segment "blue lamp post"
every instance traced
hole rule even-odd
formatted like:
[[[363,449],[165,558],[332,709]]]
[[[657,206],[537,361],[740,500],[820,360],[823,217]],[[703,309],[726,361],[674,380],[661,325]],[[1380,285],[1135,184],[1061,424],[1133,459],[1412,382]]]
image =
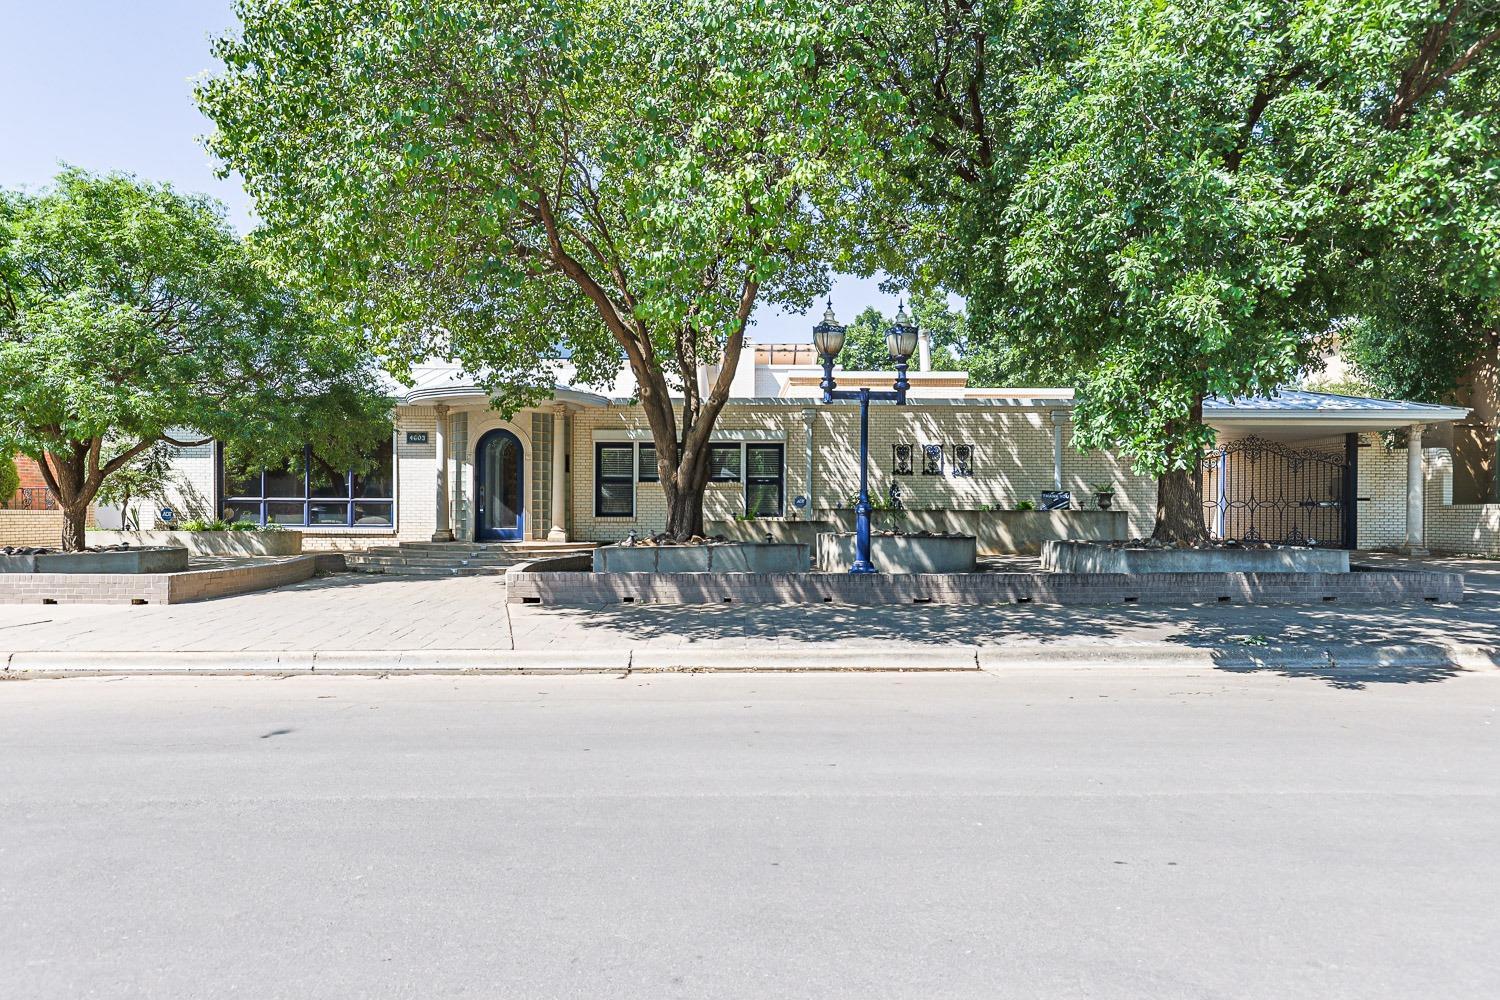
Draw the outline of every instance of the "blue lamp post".
[[[886,346],[897,370],[892,391],[873,391],[866,386],[856,390],[838,390],[833,372],[834,361],[845,342],[846,327],[836,320],[830,302],[822,320],[813,330],[814,345],[821,358],[823,373],[821,383],[823,403],[830,404],[837,400],[858,400],[860,406],[859,493],[856,505],[856,544],[855,559],[849,571],[854,574],[868,574],[877,572],[870,559],[870,516],[872,511],[868,491],[868,422],[869,404],[872,399],[892,401],[904,406],[909,385],[907,378],[907,361],[917,346],[918,327],[907,313],[902,303],[894,322],[885,335]]]

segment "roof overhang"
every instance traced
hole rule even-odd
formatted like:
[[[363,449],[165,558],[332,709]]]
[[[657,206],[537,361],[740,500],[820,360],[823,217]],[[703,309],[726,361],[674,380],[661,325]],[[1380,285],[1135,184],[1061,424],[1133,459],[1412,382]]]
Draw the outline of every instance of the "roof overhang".
[[[470,382],[457,382],[414,389],[408,392],[399,401],[407,405],[489,405],[494,398],[487,390]],[[604,396],[563,386],[555,385],[550,397],[552,401],[582,407],[605,407],[610,401]]]

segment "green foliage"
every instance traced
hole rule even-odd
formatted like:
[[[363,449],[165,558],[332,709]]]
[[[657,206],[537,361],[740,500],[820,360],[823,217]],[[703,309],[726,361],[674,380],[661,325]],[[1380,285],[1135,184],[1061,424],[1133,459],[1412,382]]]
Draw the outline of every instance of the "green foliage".
[[[49,454],[53,486],[77,536],[64,544],[81,544],[82,513],[104,482],[158,443],[185,435],[238,441],[268,459],[298,451],[315,427],[335,450],[357,456],[357,447],[387,415],[389,405],[358,349],[307,310],[298,296],[273,280],[248,247],[232,235],[216,203],[122,175],[98,176],[68,168],[41,194],[0,193],[0,453],[20,452],[38,460]]]
[[[726,396],[751,312],[759,302],[804,311],[827,286],[827,266],[839,260],[848,192],[879,154],[864,140],[857,108],[868,101],[856,68],[833,61],[845,26],[843,7],[828,0],[693,0],[667,5],[613,0],[238,0],[242,32],[215,43],[225,70],[198,90],[200,103],[217,127],[210,146],[247,184],[284,254],[357,322],[396,369],[435,355],[453,358],[483,379],[505,410],[545,396],[570,366],[582,382],[606,383],[628,362],[667,473],[662,483],[674,521],[679,493],[696,495],[670,533],[701,529],[702,477],[709,433]],[[702,393],[696,366],[723,360],[723,377]],[[678,418],[667,397],[684,398]]]
[[[191,518],[178,523],[176,530],[191,532],[219,532],[233,530],[242,530],[235,527],[239,522],[232,523],[219,519]]]
[[[20,476],[14,459],[8,454],[0,454],[0,506],[9,503],[20,488]]]
[[[1036,509],[1036,503],[1031,500],[1019,500],[1016,504],[1014,509],[1018,511],[1031,511]]]
[[[962,370],[964,353],[967,342],[967,326],[964,311],[951,309],[945,294],[918,292],[911,297],[911,315],[921,329],[930,335],[932,347],[932,368],[944,372]],[[883,338],[894,320],[874,307],[866,307],[847,325],[845,345],[839,356],[839,362],[845,370],[866,371],[880,371],[892,369],[892,363]]]
[[[1500,47],[1493,6],[1419,0],[1341,0],[1313,5],[1267,0],[1214,3],[1047,0],[1029,5],[880,3],[879,27],[855,53],[872,83],[898,96],[883,120],[894,156],[868,215],[890,249],[880,262],[915,280],[944,284],[966,296],[972,340],[990,345],[1006,369],[1079,388],[1074,440],[1082,446],[1121,449],[1141,472],[1188,470],[1212,434],[1201,421],[1201,399],[1270,393],[1294,380],[1342,323],[1361,372],[1409,368],[1393,379],[1427,394],[1453,381],[1452,366],[1430,364],[1448,351],[1468,351],[1474,331],[1493,327],[1500,271],[1500,141],[1496,72]]]

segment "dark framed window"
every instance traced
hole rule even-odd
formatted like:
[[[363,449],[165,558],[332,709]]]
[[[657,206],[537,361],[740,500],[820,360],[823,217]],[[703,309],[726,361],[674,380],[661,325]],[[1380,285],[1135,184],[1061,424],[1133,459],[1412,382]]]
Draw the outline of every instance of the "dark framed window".
[[[635,514],[635,445],[631,443],[601,443],[595,445],[595,517],[613,517],[633,518]]]
[[[893,462],[892,471],[894,475],[913,475],[913,445],[905,443],[893,444]]]
[[[958,477],[971,477],[974,473],[975,446],[971,444],[958,444],[954,446],[953,461],[953,476]]]
[[[230,448],[219,447],[221,495],[224,499],[221,517],[225,520],[287,526],[366,527],[390,527],[394,525],[394,456],[391,438],[377,443],[367,456],[368,467],[362,472],[337,467],[322,457],[314,446],[305,447],[301,456],[271,467],[257,467],[237,457]]]
[[[746,514],[753,517],[779,517],[783,515],[785,487],[784,458],[784,445],[778,444],[746,444],[745,449],[745,506]]]
[[[640,482],[659,482],[659,477],[657,466],[657,452],[654,444],[640,444],[639,449],[639,467],[638,478]]]
[[[944,449],[942,444],[929,444],[923,446],[923,462],[922,475],[928,475],[939,476],[943,474]]]
[[[742,479],[741,472],[742,450],[739,443],[711,444],[709,450],[709,482],[738,482]]]

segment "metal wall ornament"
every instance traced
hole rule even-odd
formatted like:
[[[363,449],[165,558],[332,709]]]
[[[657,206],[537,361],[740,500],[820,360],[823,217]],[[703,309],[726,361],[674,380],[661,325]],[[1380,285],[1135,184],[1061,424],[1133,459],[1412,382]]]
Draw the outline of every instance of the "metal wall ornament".
[[[974,466],[975,446],[971,444],[959,444],[954,446],[953,463],[953,476],[958,477],[971,477],[974,473]]]
[[[911,444],[898,443],[893,445],[893,451],[892,474],[897,475],[903,475],[908,476],[913,474],[913,448]]]
[[[1340,548],[1354,545],[1352,516],[1355,470],[1352,451],[1346,448],[1346,455],[1309,449],[1298,450],[1276,441],[1250,437],[1227,442],[1205,453],[1201,466],[1205,523],[1211,535],[1219,539],[1275,544]]]
[[[943,472],[944,446],[940,444],[928,444],[923,446],[923,463],[922,474],[930,476],[941,476]]]

